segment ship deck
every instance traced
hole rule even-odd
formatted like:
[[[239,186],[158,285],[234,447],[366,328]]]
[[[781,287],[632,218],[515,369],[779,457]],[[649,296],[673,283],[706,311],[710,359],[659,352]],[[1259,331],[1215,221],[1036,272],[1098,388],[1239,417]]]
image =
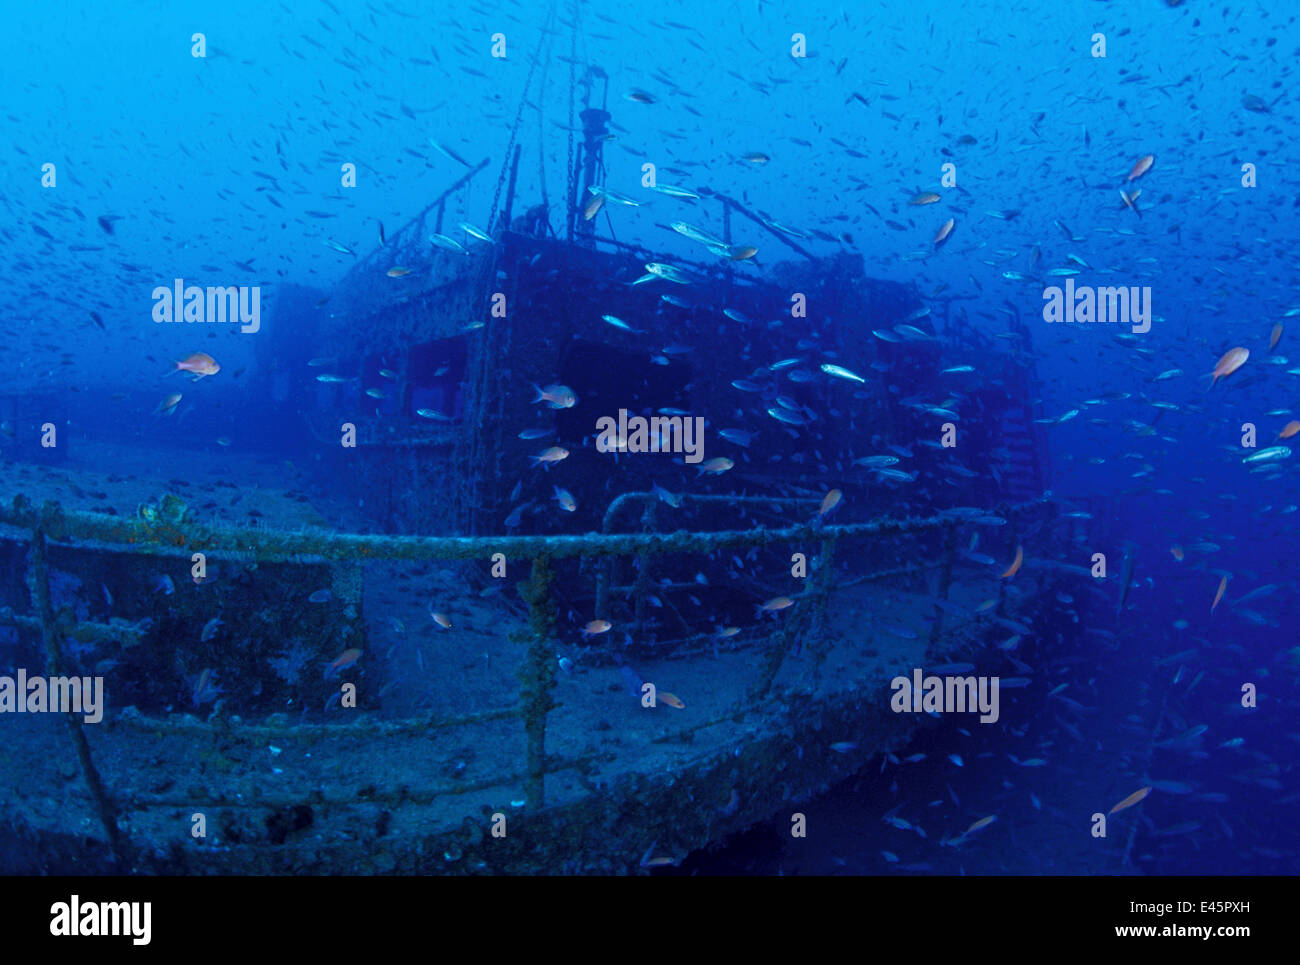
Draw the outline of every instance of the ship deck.
[[[356,709],[328,700],[340,683],[320,670],[342,648],[327,626],[303,644],[312,658],[284,711],[247,710],[252,676],[228,674],[220,702],[197,710],[180,694],[170,705],[141,709],[114,698],[115,671],[107,671],[104,722],[81,726],[123,836],[118,857],[136,870],[167,873],[443,873],[637,870],[648,857],[664,864],[778,813],[909,740],[930,718],[889,711],[891,678],[967,656],[981,632],[977,604],[995,596],[1005,617],[1036,592],[1032,576],[1004,595],[994,568],[958,563],[945,599],[945,633],[932,635],[934,573],[904,581],[847,580],[795,595],[795,605],[774,615],[738,615],[739,634],[720,640],[701,618],[686,618],[700,633],[681,646],[646,651],[616,629],[584,645],[572,630],[569,612],[539,641],[536,619],[512,578],[480,589],[461,563],[410,559],[358,562],[364,656],[344,679],[357,683]],[[11,870],[36,870],[75,854],[88,872],[112,867],[107,838],[63,721],[56,715],[12,714],[7,718],[0,768],[11,791],[4,806]],[[5,505],[17,494],[62,500],[64,509],[129,516],[138,501],[169,486],[147,476],[115,480],[76,468],[7,465],[0,475]],[[179,618],[189,648],[215,606],[202,589],[179,585],[172,600],[153,593],[145,603]],[[259,528],[319,524],[310,502],[270,487],[257,493]],[[295,599],[322,571],[314,557],[302,582],[290,569],[261,569],[286,618],[316,611]],[[644,707],[611,657],[622,652],[637,677],[677,696],[684,705]],[[528,683],[555,679],[544,721],[544,759],[529,721]],[[190,475],[189,504],[238,525],[241,509],[207,497],[209,482]],[[214,669],[223,673],[223,648],[249,643],[220,636],[203,645]],[[150,637],[153,665],[166,672],[168,638]],[[842,538],[836,565],[850,567],[856,543]],[[52,559],[70,569],[69,548],[52,540]],[[452,615],[452,630],[432,622],[432,608]],[[191,835],[196,813],[205,816],[205,837]],[[119,561],[101,542],[86,552]],[[3,539],[21,543],[22,530],[6,527]],[[131,558],[158,564],[136,545]],[[224,597],[226,620],[240,598]],[[563,600],[574,588],[556,585],[554,595]],[[571,670],[556,669],[561,654],[572,660]]]

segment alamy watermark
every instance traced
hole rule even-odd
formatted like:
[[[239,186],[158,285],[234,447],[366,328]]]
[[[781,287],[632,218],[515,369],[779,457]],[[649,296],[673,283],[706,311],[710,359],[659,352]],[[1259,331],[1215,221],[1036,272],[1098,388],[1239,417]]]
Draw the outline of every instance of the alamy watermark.
[[[1067,278],[1064,289],[1055,285],[1044,289],[1043,319],[1048,322],[1086,323],[1091,322],[1132,324],[1134,335],[1149,332],[1151,320],[1151,287],[1102,287],[1076,286],[1072,278]]]
[[[196,285],[186,286],[183,279],[175,278],[172,287],[159,286],[154,289],[151,296],[155,303],[151,314],[155,322],[180,322],[239,323],[241,333],[256,333],[260,328],[260,286],[201,287]]]
[[[25,668],[19,668],[16,677],[0,675],[0,713],[41,713],[84,714],[85,723],[98,723],[103,717],[103,677],[28,677]]]
[[[969,676],[924,676],[921,668],[915,668],[911,677],[897,676],[891,682],[891,688],[894,692],[890,708],[896,713],[920,713],[924,712],[953,713],[980,713],[981,723],[995,723],[999,718],[999,677]]]
[[[704,418],[700,416],[677,415],[645,417],[641,416],[629,417],[626,409],[620,409],[617,420],[610,416],[599,417],[596,424],[598,435],[596,442],[597,451],[604,453],[657,453],[662,452],[683,453],[687,464],[698,464],[703,460]]]
[[[130,937],[134,946],[148,945],[151,940],[151,921],[152,903],[148,901],[112,902],[82,901],[79,895],[73,893],[68,902],[57,902],[50,906],[50,935],[58,937],[96,936],[113,936]]]

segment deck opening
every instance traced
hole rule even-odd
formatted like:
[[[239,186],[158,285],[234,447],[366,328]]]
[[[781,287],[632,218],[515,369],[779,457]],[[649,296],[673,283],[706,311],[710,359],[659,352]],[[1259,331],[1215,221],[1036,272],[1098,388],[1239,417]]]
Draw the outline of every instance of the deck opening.
[[[578,401],[574,408],[557,412],[557,427],[561,438],[578,439],[594,433],[596,422],[602,415],[617,418],[620,409],[627,409],[631,415],[642,415],[664,408],[690,409],[690,385],[693,369],[688,357],[673,356],[667,365],[655,363],[650,352],[625,350],[590,341],[574,339],[561,361],[560,381],[575,391]]]
[[[466,336],[456,336],[414,346],[410,349],[406,372],[407,386],[405,415],[416,418],[420,409],[440,413],[448,422],[462,419],[464,406],[463,387],[468,354]],[[375,377],[383,381],[376,368]]]

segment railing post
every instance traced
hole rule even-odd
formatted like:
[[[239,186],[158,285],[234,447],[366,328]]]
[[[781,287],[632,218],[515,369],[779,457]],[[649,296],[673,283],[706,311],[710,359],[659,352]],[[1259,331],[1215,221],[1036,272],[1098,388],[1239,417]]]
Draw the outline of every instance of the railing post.
[[[609,590],[615,583],[615,568],[618,557],[610,554],[598,563],[596,589],[595,618],[605,618],[609,611]],[[619,511],[625,503],[634,498],[641,498],[647,494],[631,493],[624,493],[613,500],[607,508],[602,520],[602,534],[609,534]]]
[[[948,527],[945,532],[943,552],[943,560],[936,595],[937,600],[947,601],[951,586],[953,566],[955,558],[957,535],[956,527]],[[942,631],[943,608],[936,603],[934,610],[934,618],[928,644],[932,647],[937,643]]]
[[[811,575],[810,600],[813,610],[808,634],[810,654],[813,662],[813,680],[819,683],[821,667],[830,649],[831,641],[826,625],[825,612],[828,598],[834,582],[833,567],[837,541],[833,536],[823,540],[815,569]]]
[[[809,611],[813,604],[811,594],[801,594],[795,606],[791,607],[784,617],[778,615],[777,619],[782,621],[779,629],[775,630],[772,634],[759,672],[759,676],[749,696],[751,702],[756,703],[762,700],[768,693],[790,647],[790,641],[798,638],[800,632],[810,626]],[[814,569],[813,579],[817,575]]]
[[[525,722],[526,742],[526,800],[528,808],[541,808],[544,804],[545,749],[546,715],[555,705],[550,693],[555,686],[555,661],[551,642],[556,609],[550,598],[550,587],[553,577],[549,557],[541,555],[534,559],[530,580],[521,590],[529,609],[531,635],[526,654],[520,669],[522,714]]]
[[[62,676],[61,636],[53,611],[50,592],[46,537],[43,523],[34,527],[31,545],[31,557],[28,580],[33,605],[41,624],[46,656],[46,671],[49,678]],[[125,871],[126,866],[116,810],[108,796],[90,754],[90,750],[79,720],[75,714],[69,712],[65,717],[82,771],[104,827],[115,862]]]
[[[644,624],[646,592],[649,586],[651,558],[649,554],[642,553],[636,557],[638,570],[635,584],[634,597],[634,631],[636,638],[640,640]],[[651,500],[646,502],[642,517],[642,532],[654,532],[657,501]]]
[[[598,567],[595,600],[595,618],[603,618],[608,612],[609,589],[613,582],[612,564],[615,557],[610,556],[599,562]]]

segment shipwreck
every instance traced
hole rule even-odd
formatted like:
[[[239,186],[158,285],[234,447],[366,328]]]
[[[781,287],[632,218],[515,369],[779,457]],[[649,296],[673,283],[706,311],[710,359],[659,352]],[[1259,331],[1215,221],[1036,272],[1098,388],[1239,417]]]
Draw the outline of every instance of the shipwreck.
[[[268,399],[309,399],[298,427],[316,441],[319,471],[360,507],[346,522],[273,485],[259,490],[256,518],[206,509],[159,474],[148,501],[131,504],[109,478],[55,464],[5,467],[0,494],[0,622],[15,660],[34,672],[104,676],[109,707],[99,724],[69,714],[7,717],[0,824],[5,871],[208,873],[467,873],[622,872],[667,864],[785,809],[908,741],[930,718],[890,711],[888,680],[917,668],[967,658],[986,645],[996,616],[1029,624],[1048,607],[1061,573],[1026,564],[1013,582],[998,575],[1022,545],[1041,557],[1069,530],[1050,501],[1027,331],[1011,318],[998,339],[969,321],[959,298],[924,299],[911,287],[871,277],[851,249],[816,257],[798,234],[737,198],[697,188],[723,250],[690,260],[619,241],[599,229],[608,114],[600,75],[586,77],[563,201],[521,209],[514,192],[522,151],[511,138],[483,238],[447,246],[457,190],[489,165],[484,160],[363,257],[329,293],[283,285],[265,311],[257,373]],[[623,411],[707,416],[706,456],[728,456],[731,471],[712,475],[672,456],[599,452],[589,441],[599,419]],[[954,390],[966,473],[949,472],[945,449],[918,445],[906,471],[938,482],[909,489],[859,463],[867,441],[936,438],[936,418],[902,403]],[[737,428],[760,434],[762,459],[719,438],[747,395],[734,381],[790,397],[803,423],[747,420]],[[532,469],[536,428],[570,449],[562,470]],[[561,409],[536,404],[534,386],[567,385],[578,401]],[[938,374],[940,356],[963,358],[979,375],[959,383]],[[977,525],[995,567],[964,552]],[[576,506],[557,512],[551,492],[562,479]],[[679,278],[644,280],[648,265],[672,265]],[[829,361],[866,379],[835,379],[817,367]],[[820,512],[832,485],[846,496],[831,515]],[[329,357],[329,382],[308,355]],[[762,236],[761,267],[746,252]]]

